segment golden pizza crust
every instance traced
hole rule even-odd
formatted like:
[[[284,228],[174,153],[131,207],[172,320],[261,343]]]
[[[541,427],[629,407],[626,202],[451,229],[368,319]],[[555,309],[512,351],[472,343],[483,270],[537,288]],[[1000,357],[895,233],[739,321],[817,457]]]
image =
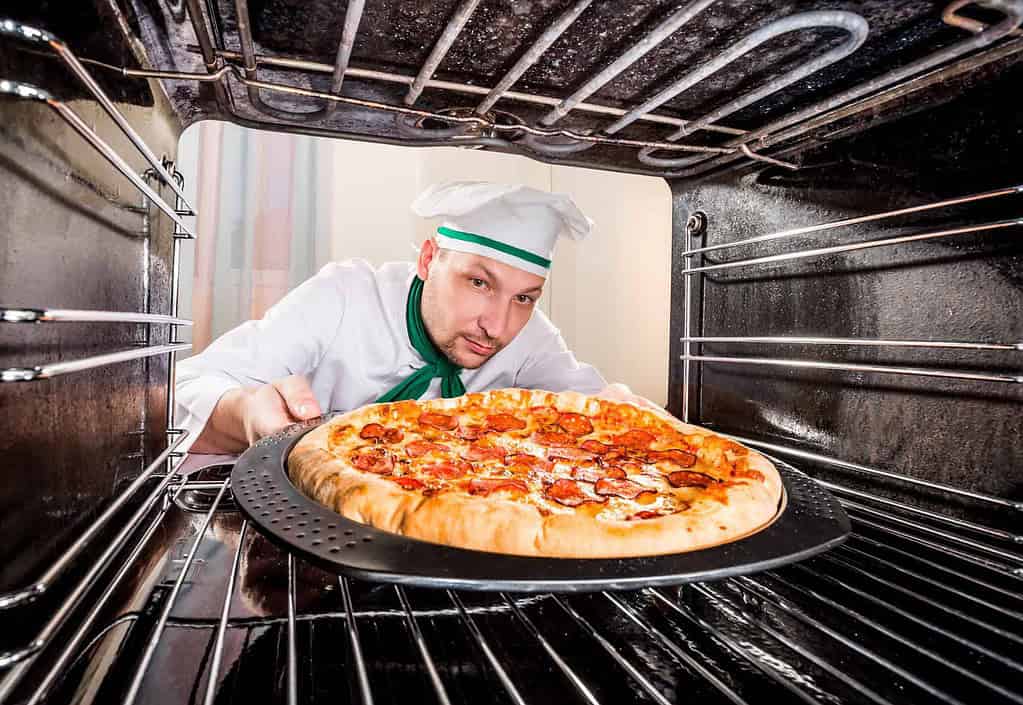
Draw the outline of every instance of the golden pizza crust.
[[[369,405],[335,418],[304,436],[291,452],[288,462],[290,478],[303,493],[346,517],[380,529],[431,542],[477,550],[529,556],[600,558],[667,554],[707,548],[733,541],[765,528],[776,517],[782,496],[782,483],[776,468],[764,456],[746,448],[748,467],[763,474],[764,482],[737,483],[727,489],[727,504],[711,498],[698,499],[684,512],[639,521],[595,518],[595,509],[585,504],[571,511],[544,514],[535,505],[500,496],[474,496],[455,488],[430,496],[403,489],[391,480],[356,469],[327,450],[332,428],[380,421],[381,405]],[[708,430],[682,422],[670,416],[620,402],[603,400],[571,392],[557,393],[533,390],[506,389],[466,395],[481,401],[484,406],[518,407],[521,411],[533,406],[555,406],[558,410],[594,414],[613,407],[626,418],[639,420],[647,414],[683,433],[702,437],[701,460],[740,446]],[[414,402],[422,411],[457,411],[467,397]],[[410,401],[388,406],[397,417]]]

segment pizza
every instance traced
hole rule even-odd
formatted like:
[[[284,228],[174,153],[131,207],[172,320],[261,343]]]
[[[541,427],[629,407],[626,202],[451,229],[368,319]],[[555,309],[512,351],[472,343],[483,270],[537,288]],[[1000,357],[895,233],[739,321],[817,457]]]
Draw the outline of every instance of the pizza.
[[[444,399],[373,404],[336,417],[305,435],[288,455],[289,478],[306,495],[350,519],[416,539],[469,549],[529,556],[600,558],[651,555],[690,551],[732,541],[762,529],[778,515],[783,489],[776,469],[764,456],[707,430],[638,406],[567,392],[503,389]]]

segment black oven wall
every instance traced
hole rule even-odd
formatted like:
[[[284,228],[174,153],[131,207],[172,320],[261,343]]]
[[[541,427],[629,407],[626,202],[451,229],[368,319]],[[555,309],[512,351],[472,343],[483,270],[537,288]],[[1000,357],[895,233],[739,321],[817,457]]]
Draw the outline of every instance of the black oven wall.
[[[797,172],[769,166],[694,182],[675,182],[670,383],[670,409],[681,415],[683,398],[685,223],[695,211],[707,214],[707,233],[693,243],[694,248],[1023,184],[1018,160],[1023,146],[1023,116],[1017,97],[1023,70],[1018,64],[974,85],[944,86],[959,95],[929,110],[919,97],[904,105],[902,117],[862,132],[870,116],[830,129],[833,134],[860,132],[799,154]],[[689,419],[736,434],[1000,497],[1023,499],[1023,420],[1020,384],[772,365],[693,362]],[[800,336],[1021,343],[1023,332],[1023,226],[1012,227],[809,258],[713,270],[692,275],[693,313],[690,336]],[[1023,192],[1006,197],[694,255],[691,267],[807,249],[1021,218]],[[791,358],[1002,373],[1020,376],[1020,351],[998,351],[717,342],[690,345],[692,356]],[[921,504],[948,498],[938,493],[823,464],[845,483],[894,497],[902,490],[913,491]]]
[[[90,309],[121,312],[170,313],[172,222],[144,201],[140,193],[46,103],[2,96],[0,108],[0,307]],[[160,355],[34,381],[0,384],[0,458],[0,532],[4,537],[3,560],[0,564],[0,593],[21,588],[35,580],[77,538],[103,505],[166,447],[168,356]],[[0,368],[24,368],[168,342],[169,326],[128,323],[0,323]],[[0,78],[34,84],[64,101],[141,175],[149,166],[68,69],[42,44],[32,45],[0,40]],[[110,17],[101,17],[93,4],[37,3],[5,3],[3,14],[50,30],[94,58],[131,65],[135,59]],[[157,155],[173,159],[181,127],[160,89],[143,82],[97,76],[130,124]],[[154,182],[164,199],[173,204],[173,193]],[[9,628],[3,636],[23,644]]]

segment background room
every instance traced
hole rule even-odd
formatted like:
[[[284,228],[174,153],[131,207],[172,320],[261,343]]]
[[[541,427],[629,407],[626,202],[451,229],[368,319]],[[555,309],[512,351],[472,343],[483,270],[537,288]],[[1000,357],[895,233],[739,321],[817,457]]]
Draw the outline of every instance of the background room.
[[[192,126],[181,137],[178,167],[185,176],[186,191],[198,208],[198,226],[205,237],[181,251],[180,306],[193,319],[191,355],[200,353],[218,336],[248,319],[256,319],[285,294],[329,262],[361,257],[376,265],[389,261],[414,259],[418,245],[435,230],[437,223],[416,217],[408,206],[427,185],[448,180],[480,180],[524,184],[543,190],[568,194],[595,223],[594,233],[582,244],[562,239],[539,307],[552,319],[579,360],[595,365],[609,381],[625,382],[638,394],[664,406],[667,397],[671,224],[670,194],[666,182],[659,178],[545,164],[521,157],[459,148],[410,148],[257,131],[209,120]]]

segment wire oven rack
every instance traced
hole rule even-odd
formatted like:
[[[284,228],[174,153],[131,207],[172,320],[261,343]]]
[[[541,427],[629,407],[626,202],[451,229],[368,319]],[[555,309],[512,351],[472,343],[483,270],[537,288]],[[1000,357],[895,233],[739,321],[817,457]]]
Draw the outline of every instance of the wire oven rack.
[[[167,447],[50,568],[29,585],[0,595],[0,616],[25,615],[43,597],[58,600],[31,641],[0,654],[0,702],[36,703],[59,697],[91,656],[111,643],[122,643],[104,702],[223,702],[247,696],[291,703],[349,699],[367,703],[392,701],[410,693],[445,704],[487,698],[521,704],[545,702],[715,702],[1022,703],[1023,537],[1002,527],[968,521],[828,482],[855,523],[849,543],[801,565],[681,588],[574,596],[501,594],[492,596],[369,584],[324,574],[268,543],[229,509],[230,479],[181,478],[172,462],[185,433],[171,427]],[[795,337],[705,337],[692,334],[692,281],[713,268],[739,268],[898,244],[902,237],[701,265],[696,257],[741,243],[699,247],[695,223],[686,233],[684,370],[691,383],[698,365],[804,366],[855,371],[860,365],[783,358],[699,355],[700,344],[735,343],[961,348],[1019,355],[1023,343]],[[1023,513],[1023,503],[754,438],[738,439],[780,456],[830,465],[895,483],[923,486],[981,506]],[[171,314],[0,308],[0,322],[16,324],[90,320],[178,326],[188,323],[177,316],[175,291]],[[151,158],[152,171],[130,180],[175,222],[175,289],[178,239],[190,239],[181,177]],[[167,571],[158,570],[146,609],[108,614],[141,556],[161,550],[160,535],[181,533],[178,553],[166,552]],[[743,242],[767,242],[964,203],[1018,196],[1023,186],[1013,187],[751,238]],[[257,66],[286,60],[245,55],[242,76],[221,64],[240,58],[214,47],[204,27],[196,27],[209,75],[222,94],[226,75],[257,90],[280,90],[255,79]],[[44,100],[117,168],[131,168],[66,108],[39,89],[7,81],[2,90],[19,98]],[[863,107],[929,81],[995,58],[980,52],[909,81],[889,85],[842,108]],[[951,375],[981,384],[1023,384],[1023,375],[873,365],[863,371],[896,375]],[[331,95],[306,92],[330,105],[343,104],[338,77],[360,74],[346,66],[362,2],[351,2]],[[484,95],[477,89],[432,80],[432,59],[415,79],[376,77],[410,84],[409,105],[424,88]],[[931,240],[977,231],[996,237],[1021,225],[1019,219],[903,236]],[[74,366],[10,375],[22,382],[130,358],[101,356]],[[543,101],[511,92],[512,71],[481,103],[484,114],[497,99]],[[85,69],[57,39],[44,34],[17,38],[47,44],[73,68]],[[758,135],[766,147],[809,124],[794,121]],[[97,547],[83,576],[66,587],[68,569]],[[175,191],[172,208],[147,183],[156,178]],[[208,498],[205,508],[177,503],[187,493]],[[624,117],[613,110],[580,102],[571,108]],[[198,0],[185,0],[193,22],[204,23]],[[717,159],[757,156],[742,144]],[[124,70],[125,75],[182,78],[182,74]],[[173,355],[170,344],[127,352]],[[671,119],[648,112],[636,119],[671,124]],[[956,2],[945,19],[965,25]],[[1015,38],[988,51],[1019,51]],[[0,23],[3,33],[24,35],[24,28]],[[540,130],[536,137],[581,137]],[[84,81],[106,108],[96,83]],[[816,125],[835,112],[805,118]],[[128,503],[148,489],[138,508]],[[95,544],[113,528],[109,544]]]
[[[61,678],[107,640],[128,640],[112,702],[181,702],[190,697],[209,703],[254,692],[288,703],[324,701],[345,692],[364,703],[388,702],[412,691],[449,704],[484,696],[514,703],[561,701],[672,703],[697,694],[708,702],[866,702],[1023,703],[1020,651],[1023,629],[1023,537],[1001,527],[965,520],[826,481],[855,523],[852,539],[830,553],[792,567],[681,588],[564,596],[504,593],[494,596],[396,586],[378,586],[327,574],[270,544],[234,512],[220,509],[230,495],[230,476],[181,480],[167,472],[147,499],[158,511],[143,523],[135,513],[86,580],[103,588],[97,600],[84,604],[76,587],[38,638],[19,652],[0,655],[9,669],[0,681],[0,697],[10,696],[42,651],[49,651],[44,671],[27,692],[27,703],[41,702],[62,688]],[[179,507],[174,501],[185,492],[207,496],[207,506],[188,502],[189,528],[173,570],[158,580],[149,610],[108,615],[104,611],[134,562]],[[978,504],[1022,512],[1022,503],[750,438],[739,438],[774,454],[826,463],[900,483],[920,484]],[[1007,198],[1023,193],[1019,186],[854,219],[868,222],[957,202]],[[965,346],[1019,354],[1022,344],[848,340],[847,344]],[[1019,376],[966,377],[982,384],[1018,384]],[[688,364],[740,364],[745,358],[727,361],[703,359],[689,349]],[[52,635],[64,620],[74,626],[70,636],[55,644]],[[850,223],[838,220],[798,231],[820,231]],[[163,675],[172,663],[177,688],[168,688]],[[702,250],[690,229],[687,253]],[[7,608],[23,606],[28,597],[7,601]],[[892,367],[881,374],[920,374]],[[803,248],[791,256],[811,256],[815,248]],[[761,241],[782,240],[786,233],[772,233]],[[688,335],[690,348],[704,339]]]

